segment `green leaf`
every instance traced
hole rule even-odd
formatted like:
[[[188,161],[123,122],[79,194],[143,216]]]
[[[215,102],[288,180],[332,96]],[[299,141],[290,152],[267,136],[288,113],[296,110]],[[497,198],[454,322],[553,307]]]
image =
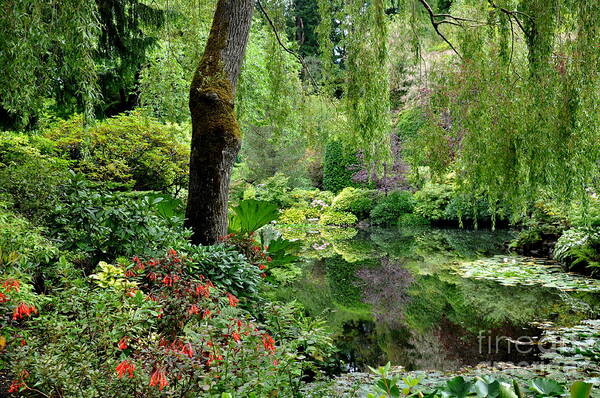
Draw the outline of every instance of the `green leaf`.
[[[553,380],[547,379],[539,378],[531,381],[530,389],[535,392],[542,395],[549,396],[559,396],[565,393],[564,388],[557,382]]]
[[[229,231],[235,233],[247,234],[255,231],[279,217],[278,207],[274,204],[270,202],[260,201],[251,199],[241,201],[238,206],[232,208],[229,218]]]
[[[591,396],[591,392],[593,385],[589,383],[578,381],[573,384],[570,389],[570,397],[573,398],[588,398]]]
[[[515,392],[513,390],[510,385],[505,383],[501,383],[500,386],[499,394],[499,398],[519,398]]]

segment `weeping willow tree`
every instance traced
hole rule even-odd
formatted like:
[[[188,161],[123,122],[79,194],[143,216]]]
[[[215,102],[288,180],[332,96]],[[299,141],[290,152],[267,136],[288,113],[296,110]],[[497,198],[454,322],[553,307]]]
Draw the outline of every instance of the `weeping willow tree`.
[[[3,122],[10,127],[26,127],[43,110],[45,101],[51,98],[61,101],[68,101],[72,98],[80,103],[87,115],[92,116],[94,105],[98,100],[97,74],[94,59],[94,55],[98,48],[98,38],[101,30],[95,0],[34,1],[28,0],[11,0],[0,2],[0,68],[4,74],[0,82],[0,104],[5,113]],[[72,88],[76,95],[65,99],[67,87]]]
[[[341,2],[320,0],[318,3],[321,21],[317,30],[320,43],[325,84],[329,92],[340,90],[348,122],[348,130],[340,139],[351,148],[361,152],[367,165],[373,168],[390,158],[390,145],[389,141],[390,121],[389,78],[388,66],[387,31],[388,21],[386,17],[384,0],[375,0],[368,2],[360,0],[353,0]],[[337,83],[330,78],[342,74],[344,83],[341,87],[330,88]],[[332,39],[336,36],[340,37],[336,44]]]
[[[440,176],[454,170],[461,187],[467,192],[477,192],[488,197],[490,202],[507,204],[515,215],[521,214],[540,198],[568,201],[585,199],[590,189],[597,190],[600,158],[600,70],[598,44],[600,40],[600,5],[596,2],[531,0],[486,2],[461,0],[454,3],[450,11],[453,17],[460,18],[460,26],[451,25],[444,32],[446,38],[452,40],[460,57],[452,57],[440,73],[429,101],[430,123],[411,144],[423,153],[416,165],[428,165]]]

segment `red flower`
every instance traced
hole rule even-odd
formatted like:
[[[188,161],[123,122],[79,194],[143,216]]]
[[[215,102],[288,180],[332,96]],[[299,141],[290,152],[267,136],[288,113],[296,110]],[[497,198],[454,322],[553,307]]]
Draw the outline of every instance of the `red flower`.
[[[260,270],[265,270],[267,268],[266,265],[262,264],[260,264],[259,267]]]
[[[269,255],[269,257],[267,257],[267,261],[270,262],[272,261],[272,259]]]
[[[13,290],[17,292],[21,291],[20,290],[20,282],[19,280],[11,279],[7,279],[2,285],[7,293]]]
[[[172,257],[176,256],[177,254],[177,252],[173,249],[172,248],[168,250],[167,254]]]
[[[229,305],[232,307],[236,307],[239,302],[239,299],[235,296],[229,293],[227,293],[227,297],[229,301]]]
[[[264,348],[268,351],[274,352],[275,350],[275,342],[271,336],[266,333],[262,335],[262,340]]]
[[[192,315],[199,314],[200,312],[200,310],[198,306],[194,304],[193,303],[188,311],[188,313]]]
[[[278,362],[275,358],[275,360],[273,360],[273,364],[274,366],[278,366]]]
[[[210,317],[211,315],[211,311],[209,309],[205,309],[202,314],[202,319],[205,319]]]
[[[134,378],[135,365],[130,362],[131,361],[125,360],[124,360],[116,367],[116,371],[118,375],[118,378],[122,378],[125,374],[129,374],[129,378]]]
[[[148,279],[153,280],[153,281],[157,279],[159,277],[153,272],[149,272],[147,275]]]
[[[192,358],[194,356],[194,352],[192,347],[191,344],[187,343],[185,344],[184,344],[181,350],[181,353],[188,356],[190,358]]]
[[[195,293],[196,291],[196,295],[206,297],[204,298],[208,298],[210,295],[210,287],[212,286],[207,283],[206,285],[200,285],[196,286]]]
[[[239,342],[241,341],[241,337],[237,332],[233,332],[231,335],[234,341]]]
[[[164,370],[157,368],[153,374],[151,376],[150,382],[150,386],[158,386],[159,390],[161,390],[169,384],[165,374]]]
[[[173,284],[173,279],[169,276],[168,275],[163,278],[162,283],[166,285],[167,286],[172,286]]]
[[[128,343],[127,345],[128,338],[129,337],[125,336],[118,342],[118,345],[119,349],[124,350],[128,348]]]
[[[21,388],[25,386],[25,382],[21,381],[14,380],[9,387],[8,392],[10,393],[19,392]]]
[[[262,278],[266,278],[267,274],[266,276],[266,273],[261,273],[260,276]]]
[[[1,292],[0,293],[0,303],[2,303],[6,302],[10,300],[6,295]]]
[[[29,316],[33,313],[37,313],[37,310],[35,306],[30,306],[22,302],[14,309],[12,319],[15,320],[25,317],[25,316]]]
[[[20,344],[22,346],[28,345],[27,344],[27,343],[25,339],[21,339]]]
[[[127,277],[131,277],[135,276],[135,273],[130,269],[126,271],[125,270],[124,276]]]

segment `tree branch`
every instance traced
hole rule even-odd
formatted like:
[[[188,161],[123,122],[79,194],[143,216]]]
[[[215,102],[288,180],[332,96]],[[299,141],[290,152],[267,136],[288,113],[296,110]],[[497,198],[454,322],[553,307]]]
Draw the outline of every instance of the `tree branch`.
[[[293,56],[299,61],[316,90],[318,91],[319,87],[316,81],[312,75],[302,56],[288,48],[282,41],[276,28],[273,22],[263,6],[260,0],[257,0],[257,4],[261,12],[265,18],[268,22],[275,36],[278,43],[282,49]]]
[[[437,34],[447,43],[462,61],[463,58],[453,45],[445,36],[439,29],[439,25],[445,23],[454,25],[461,26],[460,24],[453,22],[449,21],[445,19],[441,21],[436,21],[436,18],[440,18],[440,15],[433,12],[433,10],[426,0],[419,0],[420,2],[425,8],[429,16],[432,25]],[[445,13],[441,15],[446,15]]]

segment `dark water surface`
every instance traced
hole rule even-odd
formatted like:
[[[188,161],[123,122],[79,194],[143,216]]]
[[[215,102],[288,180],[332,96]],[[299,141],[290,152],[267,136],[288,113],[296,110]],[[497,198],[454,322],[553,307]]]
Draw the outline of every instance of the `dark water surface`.
[[[529,364],[540,362],[538,346],[530,344],[542,333],[532,322],[551,321],[558,325],[571,325],[590,316],[573,307],[573,299],[598,309],[598,297],[589,293],[567,293],[539,286],[506,286],[494,281],[468,279],[457,276],[452,267],[464,261],[506,253],[506,243],[512,237],[508,231],[477,231],[427,228],[410,230],[380,229],[360,232],[352,239],[338,240],[333,236],[318,243],[307,244],[303,277],[288,289],[281,290],[280,295],[299,300],[311,315],[323,315],[335,333],[335,342],[339,350],[338,364],[343,371],[366,371],[368,366],[383,365],[389,361],[394,365],[404,366],[407,370],[455,370],[467,365],[502,362]]]

